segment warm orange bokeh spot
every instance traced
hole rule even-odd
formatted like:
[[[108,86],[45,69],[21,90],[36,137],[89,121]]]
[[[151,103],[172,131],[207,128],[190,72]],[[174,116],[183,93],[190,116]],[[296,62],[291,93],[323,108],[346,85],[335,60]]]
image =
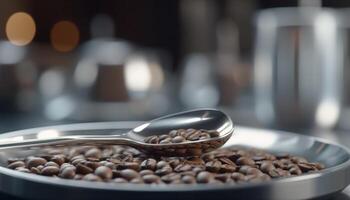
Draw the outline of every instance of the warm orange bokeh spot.
[[[51,41],[53,48],[57,50],[57,51],[66,52],[70,51],[76,47],[79,41],[79,32],[78,28],[73,22],[67,21],[60,21],[55,24],[51,30],[51,34],[50,35]]]
[[[10,16],[6,24],[6,34],[8,39],[11,43],[15,45],[22,46],[29,44],[33,39],[36,31],[36,26],[34,21],[32,17],[28,14],[24,12],[16,12]]]

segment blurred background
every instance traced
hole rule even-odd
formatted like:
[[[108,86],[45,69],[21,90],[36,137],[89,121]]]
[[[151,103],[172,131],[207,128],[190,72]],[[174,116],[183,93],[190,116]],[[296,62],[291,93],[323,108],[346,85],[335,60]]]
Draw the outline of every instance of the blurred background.
[[[349,84],[349,59],[350,1],[292,0],[281,1],[273,0],[225,0],[221,1],[207,0],[172,0],[168,1],[152,0],[147,1],[125,0],[114,1],[100,0],[85,1],[81,0],[63,1],[6,0],[0,2],[0,132],[47,125],[98,121],[147,120],[170,113],[197,108],[218,108],[228,113],[236,124],[285,130],[330,137],[345,134],[350,128],[350,95],[347,88]]]

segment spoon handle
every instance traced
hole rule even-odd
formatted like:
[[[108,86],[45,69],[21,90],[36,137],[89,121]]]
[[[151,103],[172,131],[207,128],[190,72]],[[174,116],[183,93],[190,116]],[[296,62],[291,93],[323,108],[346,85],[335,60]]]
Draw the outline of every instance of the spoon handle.
[[[80,145],[84,144],[85,145],[124,145],[128,144],[129,145],[132,143],[125,133],[121,134],[115,135],[80,135],[64,136],[60,136],[52,138],[45,138],[29,139],[14,141],[7,141],[5,142],[0,140],[0,149],[12,148],[17,147],[33,147],[56,146],[61,146]]]

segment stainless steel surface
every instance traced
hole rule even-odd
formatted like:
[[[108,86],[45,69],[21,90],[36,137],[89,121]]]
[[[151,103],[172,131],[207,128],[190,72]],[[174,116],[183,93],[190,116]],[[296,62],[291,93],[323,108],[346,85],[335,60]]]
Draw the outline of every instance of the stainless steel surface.
[[[56,199],[99,199],[116,197],[124,199],[211,199],[227,197],[231,199],[305,199],[323,197],[330,197],[345,188],[349,183],[350,158],[349,150],[344,147],[331,143],[326,140],[307,136],[284,132],[243,127],[237,126],[235,130],[235,135],[226,143],[224,147],[235,146],[263,149],[270,152],[284,152],[304,156],[310,160],[324,163],[328,167],[320,172],[294,177],[278,179],[264,183],[232,185],[185,185],[168,186],[132,185],[122,185],[102,183],[96,183],[68,180],[46,177],[23,173],[5,168],[7,158],[9,157],[29,155],[41,149],[29,151],[25,148],[4,149],[0,151],[0,192],[27,198],[34,198],[55,200]],[[143,123],[141,122],[110,122],[106,123],[93,123],[58,126],[25,130],[8,133],[1,136],[2,139],[17,140],[37,137],[39,133],[56,131],[69,135],[78,135],[82,133],[89,135],[122,133]]]
[[[67,135],[64,133],[58,132],[44,132],[35,138],[31,138],[15,141],[16,140],[0,139],[0,148],[3,149],[17,147],[28,147],[28,148],[48,146],[81,145],[81,144],[94,145],[129,145],[139,149],[148,153],[169,156],[169,155],[192,156],[211,151],[220,147],[230,138],[233,133],[233,124],[230,118],[221,111],[212,109],[203,109],[199,110],[195,110],[177,113],[158,118],[140,125],[132,129],[132,130],[120,133],[113,133],[109,135]],[[216,130],[220,133],[219,137],[195,141],[187,141],[182,143],[160,144],[153,144],[145,143],[144,139],[149,136],[166,134],[175,129],[188,129],[188,128],[212,130]]]

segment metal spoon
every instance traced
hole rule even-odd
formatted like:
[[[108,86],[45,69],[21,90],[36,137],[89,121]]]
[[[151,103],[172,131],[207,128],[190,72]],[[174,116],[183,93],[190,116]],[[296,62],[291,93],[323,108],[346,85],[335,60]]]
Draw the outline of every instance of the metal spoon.
[[[231,119],[221,111],[212,109],[203,109],[177,113],[158,118],[143,124],[133,129],[126,133],[107,135],[58,135],[55,137],[42,139],[38,138],[34,139],[26,139],[22,141],[10,142],[0,142],[0,149],[18,147],[28,147],[32,148],[48,146],[97,145],[129,145],[147,153],[168,156],[188,156],[199,155],[211,151],[220,147],[230,138],[233,133],[234,128]],[[187,129],[189,128],[198,129],[215,130],[220,133],[218,137],[195,141],[186,141],[182,143],[160,144],[153,144],[145,143],[144,140],[147,136],[166,134],[175,129]]]

